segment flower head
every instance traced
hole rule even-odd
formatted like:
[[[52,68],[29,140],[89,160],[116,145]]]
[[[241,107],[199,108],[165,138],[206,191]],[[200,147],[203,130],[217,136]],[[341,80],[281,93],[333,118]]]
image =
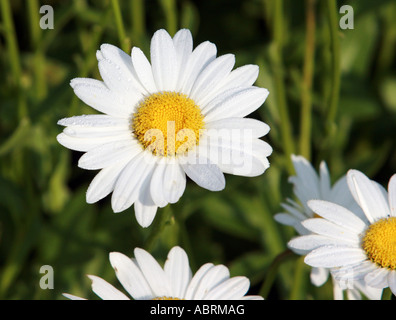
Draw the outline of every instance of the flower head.
[[[166,261],[163,268],[159,264],[149,253],[142,249],[138,248],[134,250],[135,259],[131,259],[123,254],[116,252],[110,253],[110,262],[116,273],[118,279],[124,288],[134,300],[252,300],[262,300],[261,296],[245,296],[250,286],[249,280],[245,277],[239,276],[230,278],[229,269],[223,265],[216,266],[211,263],[207,263],[201,266],[197,272],[192,276],[187,255],[184,250],[176,246],[170,250]],[[130,298],[101,278],[94,276],[88,276],[92,281],[92,289],[102,300],[126,300]],[[67,298],[74,299],[83,299],[69,294],[64,294]]]
[[[288,179],[293,185],[293,190],[298,202],[288,199],[288,203],[283,203],[282,206],[286,212],[279,213],[274,216],[275,220],[283,224],[291,226],[297,231],[299,235],[308,235],[313,233],[305,227],[304,221],[319,216],[317,211],[313,211],[308,205],[309,201],[314,199],[334,202],[358,213],[359,217],[364,215],[357,204],[348,188],[347,180],[346,176],[342,176],[331,186],[330,174],[326,164],[323,160],[320,164],[319,175],[315,170],[311,164],[304,157],[292,155],[292,161],[296,172],[296,176],[292,176]],[[343,295],[343,291],[347,288],[347,296],[351,299],[356,299],[360,297],[360,292],[362,292],[371,299],[377,299],[381,291],[367,287],[363,282],[356,281],[354,286],[344,286],[332,278],[334,295],[335,299],[340,299]],[[330,269],[321,267],[313,267],[310,275],[311,281],[314,285],[319,286],[323,285],[329,278]],[[310,252],[301,247],[288,246],[296,253],[302,256]]]
[[[152,223],[158,207],[177,202],[185,191],[187,176],[202,187],[212,191],[221,191],[225,186],[224,173],[246,176],[256,176],[261,174],[270,166],[267,158],[272,152],[272,148],[260,138],[268,133],[269,127],[263,122],[245,117],[261,106],[268,96],[268,90],[253,86],[258,74],[258,67],[254,65],[242,66],[232,71],[235,61],[234,55],[228,54],[216,57],[216,46],[208,41],[202,43],[193,50],[192,35],[187,29],[181,29],[173,38],[164,30],[158,30],[152,37],[150,51],[150,62],[139,48],[134,47],[130,56],[118,48],[108,44],[103,44],[97,54],[99,69],[103,81],[85,78],[72,79],[71,85],[75,93],[82,101],[103,114],[76,116],[61,120],[57,123],[67,128],[56,138],[65,147],[85,153],[78,161],[79,167],[90,170],[100,170],[89,186],[86,198],[88,203],[94,203],[112,193],[111,203],[114,212],[121,212],[134,205],[136,218],[141,226],[146,227]]]
[[[362,219],[355,213],[342,206],[327,201],[313,200],[309,202],[310,208],[320,215],[323,219],[309,219],[303,222],[304,226],[311,231],[311,235],[299,237],[289,242],[289,246],[309,251],[304,261],[311,266],[331,268],[334,278],[345,283],[352,283],[363,280],[366,285],[373,288],[382,289],[388,287],[396,294],[396,174],[389,180],[388,192],[380,185],[366,177],[363,173],[356,170],[350,170],[347,175],[349,189],[365,215],[366,219]]]

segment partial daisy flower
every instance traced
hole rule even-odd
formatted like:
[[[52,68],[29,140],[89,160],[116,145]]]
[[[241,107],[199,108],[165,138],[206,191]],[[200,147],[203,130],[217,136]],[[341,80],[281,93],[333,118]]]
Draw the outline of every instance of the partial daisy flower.
[[[110,253],[110,262],[116,273],[118,279],[123,287],[134,300],[263,300],[262,296],[250,295],[245,295],[249,289],[250,283],[246,277],[238,276],[230,278],[229,269],[223,265],[216,266],[211,263],[207,263],[201,266],[193,276],[189,265],[188,256],[182,248],[176,246],[171,249],[163,268],[149,253],[137,247],[134,251],[134,260],[121,253],[115,252]],[[89,277],[92,281],[92,291],[103,300],[130,300],[128,296],[101,278],[90,275]],[[74,300],[86,300],[69,294],[62,294],[68,298]]]
[[[299,235],[306,235],[311,234],[311,231],[304,227],[303,221],[319,216],[307,205],[309,200],[316,199],[324,200],[336,203],[351,210],[357,211],[362,218],[364,216],[348,188],[347,180],[345,175],[340,178],[331,186],[331,177],[326,163],[322,161],[319,168],[319,173],[317,173],[311,163],[302,156],[292,155],[292,160],[296,175],[289,178],[289,182],[293,183],[293,192],[298,201],[287,199],[287,203],[281,204],[285,212],[275,214],[274,219],[279,223],[293,227]],[[374,288],[367,287],[364,283],[360,283],[356,282],[355,288],[349,287],[346,292],[348,299],[361,299],[360,291],[370,299],[376,299],[381,296],[381,291]],[[310,276],[311,282],[316,286],[321,286],[329,279],[330,269],[326,268],[317,268],[313,267]],[[333,285],[334,298],[338,299],[342,298],[345,287],[339,284],[332,277]],[[296,253],[302,255],[309,253],[309,251],[293,247],[289,247]]]
[[[78,166],[88,170],[101,170],[95,177],[87,190],[86,199],[88,203],[94,203],[104,198],[112,192],[111,203],[114,212],[124,211],[133,204],[138,223],[146,228],[152,223],[158,207],[177,202],[184,192],[186,185],[186,176],[203,188],[213,191],[219,191],[225,188],[225,173],[249,177],[261,175],[269,166],[268,156],[272,153],[272,148],[260,138],[269,133],[269,126],[263,122],[245,117],[260,107],[270,93],[266,89],[253,86],[259,71],[257,65],[245,65],[232,71],[235,61],[234,55],[228,54],[216,57],[217,50],[215,45],[208,41],[202,43],[193,50],[193,40],[189,30],[181,29],[173,38],[164,30],[158,30],[151,39],[150,62],[139,48],[134,47],[130,56],[115,46],[103,44],[97,54],[99,69],[103,81],[85,78],[72,79],[71,85],[76,95],[85,103],[103,114],[76,116],[60,120],[58,124],[67,127],[57,138],[60,144],[70,149],[86,153],[79,159]]]
[[[388,187],[388,192],[378,183],[371,180],[358,170],[349,170],[347,176],[348,186],[353,196],[366,216],[365,220],[361,219],[356,213],[338,204],[319,200],[313,200],[308,203],[310,208],[323,218],[308,219],[302,224],[313,233],[312,234],[296,238],[289,242],[289,246],[299,249],[308,250],[309,254],[305,258],[305,262],[309,265],[316,267],[332,268],[332,274],[338,281],[353,285],[358,280],[364,280],[366,285],[381,290],[387,287],[396,295],[396,247],[395,243],[396,235],[396,174],[391,177]]]
[[[319,173],[317,173],[311,163],[302,156],[292,155],[292,162],[297,175],[289,177],[289,181],[293,186],[293,192],[298,202],[288,198],[286,203],[281,204],[285,212],[279,213],[274,216],[275,220],[280,223],[286,225],[291,226],[301,235],[311,233],[301,223],[308,218],[312,218],[316,215],[309,207],[307,203],[309,200],[316,199],[324,200],[336,203],[345,207],[353,209],[357,209],[358,207],[348,188],[345,175],[340,178],[331,186],[331,177],[326,162],[322,161],[319,168]]]

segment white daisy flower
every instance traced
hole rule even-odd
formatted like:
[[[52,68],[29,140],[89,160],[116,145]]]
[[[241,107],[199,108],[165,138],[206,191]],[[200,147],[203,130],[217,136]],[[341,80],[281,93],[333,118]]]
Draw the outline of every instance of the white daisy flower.
[[[388,193],[382,186],[366,177],[363,173],[356,170],[349,170],[347,176],[348,186],[353,196],[366,216],[364,221],[358,215],[344,207],[331,202],[316,200],[309,201],[309,205],[312,210],[322,217],[322,219],[309,219],[302,223],[306,228],[310,230],[313,234],[296,238],[289,243],[290,247],[306,250],[310,252],[305,258],[305,262],[309,265],[316,267],[332,268],[332,273],[337,280],[343,282],[347,285],[352,284],[357,280],[363,279],[367,286],[379,289],[390,287],[391,291],[396,295],[396,174],[389,180]]]
[[[151,40],[151,62],[138,47],[134,47],[130,56],[115,46],[103,44],[97,54],[99,69],[103,81],[85,78],[72,79],[71,85],[76,95],[85,103],[103,114],[78,116],[60,120],[58,124],[67,127],[57,138],[60,144],[73,150],[85,152],[78,162],[79,167],[90,170],[101,170],[95,177],[88,188],[86,197],[87,203],[94,203],[112,193],[111,204],[114,212],[124,211],[133,204],[137,220],[141,226],[146,227],[152,223],[158,207],[163,207],[180,199],[186,187],[186,175],[200,186],[212,191],[221,191],[225,186],[224,173],[246,176],[259,176],[270,166],[267,158],[272,152],[272,148],[260,138],[268,133],[270,127],[261,121],[243,118],[262,106],[268,95],[268,90],[252,86],[258,75],[258,67],[254,65],[242,66],[232,71],[235,61],[234,55],[228,54],[216,57],[216,46],[208,41],[201,43],[194,50],[190,30],[182,29],[172,38],[165,30],[156,31]]]
[[[207,263],[201,266],[193,276],[189,265],[188,256],[182,248],[176,246],[170,250],[164,268],[145,250],[138,248],[134,250],[134,260],[121,253],[115,252],[110,253],[110,261],[118,279],[124,288],[134,300],[263,300],[262,297],[253,295],[245,296],[251,284],[246,277],[238,276],[230,278],[229,269],[223,265],[216,266],[211,263]],[[92,291],[103,300],[128,300],[129,297],[101,278],[90,275],[89,277],[92,281]],[[67,293],[63,295],[68,298],[74,300],[84,299]]]
[[[286,225],[291,226],[297,231],[299,235],[308,235],[312,232],[304,227],[304,221],[318,216],[307,204],[309,200],[316,199],[324,200],[336,203],[344,207],[358,212],[361,217],[363,214],[348,188],[347,180],[345,175],[340,178],[332,185],[328,168],[324,161],[320,162],[319,175],[315,170],[310,162],[306,160],[303,156],[292,155],[292,161],[295,169],[296,175],[289,178],[289,182],[293,183],[293,192],[299,202],[287,199],[287,203],[281,204],[285,211],[274,216],[275,220],[280,223]],[[346,294],[351,299],[359,299],[361,290],[369,299],[375,299],[381,296],[381,291],[374,288],[367,287],[364,283],[360,283],[356,282],[355,288],[349,287]],[[329,278],[330,269],[326,268],[317,268],[313,267],[310,276],[311,282],[316,286],[322,286]],[[333,290],[335,299],[339,299],[343,297],[343,288],[333,279]],[[302,255],[309,253],[309,251],[293,247],[289,247],[296,253]]]

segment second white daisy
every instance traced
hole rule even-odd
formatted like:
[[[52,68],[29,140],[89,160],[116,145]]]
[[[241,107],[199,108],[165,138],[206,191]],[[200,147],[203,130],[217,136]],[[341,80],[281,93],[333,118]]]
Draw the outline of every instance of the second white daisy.
[[[306,250],[310,252],[305,258],[305,262],[311,266],[318,267],[332,268],[332,273],[337,280],[352,284],[358,280],[363,280],[368,286],[379,289],[390,287],[391,291],[396,295],[396,174],[389,180],[388,192],[379,184],[369,179],[362,173],[356,170],[350,170],[347,175],[349,188],[356,201],[364,212],[367,219],[363,220],[353,212],[337,204],[318,200],[309,201],[310,208],[323,218],[308,219],[302,224],[314,234],[296,238],[289,243],[290,247]]]
[[[313,211],[308,205],[308,201],[313,199],[320,200],[324,200],[335,203],[357,213],[363,219],[364,214],[357,204],[348,188],[347,179],[345,175],[341,177],[332,185],[331,178],[327,165],[323,160],[320,164],[319,173],[316,172],[311,163],[301,156],[292,155],[292,160],[296,174],[288,179],[293,185],[293,192],[299,202],[288,199],[288,203],[283,203],[282,206],[286,212],[279,213],[274,216],[275,220],[283,224],[291,226],[301,235],[307,235],[312,233],[310,230],[304,227],[304,221],[311,218],[318,217],[318,213]],[[381,290],[369,287],[362,281],[355,281],[354,285],[344,286],[331,277],[333,284],[333,289],[334,299],[342,299],[345,289],[348,299],[361,299],[361,292],[370,299],[379,299],[381,295]],[[313,267],[310,274],[310,280],[316,286],[322,286],[329,279],[330,269],[321,267]],[[304,249],[291,246],[290,248],[296,253],[302,255],[309,253],[309,250]]]
[[[134,300],[263,300],[261,296],[245,296],[250,286],[249,280],[245,277],[239,276],[230,278],[229,269],[223,265],[216,266],[211,263],[207,263],[201,266],[193,276],[189,265],[188,256],[182,248],[175,246],[169,253],[163,269],[159,264],[149,253],[137,247],[134,251],[135,259],[131,259],[123,254],[116,252],[110,253],[110,262],[116,273],[118,279],[126,291],[131,295]],[[102,300],[126,300],[130,298],[101,278],[93,275],[89,276],[92,281],[92,289]],[[63,294],[71,300],[83,299],[69,294]]]
[[[146,227],[152,223],[158,207],[177,202],[185,191],[187,176],[200,186],[212,191],[221,191],[225,186],[224,173],[246,176],[256,176],[261,174],[270,166],[267,158],[272,152],[272,148],[260,138],[268,133],[270,127],[261,121],[243,118],[261,106],[268,96],[268,90],[252,86],[258,75],[258,66],[248,65],[233,70],[235,58],[231,53],[216,58],[216,46],[208,41],[202,43],[193,50],[192,36],[188,30],[184,29],[176,33],[173,40],[165,30],[159,30],[153,36],[150,49],[151,63],[139,48],[134,47],[130,56],[112,45],[103,44],[97,54],[102,81],[84,78],[73,79],[71,83],[75,93],[84,103],[105,114],[77,116],[60,120],[59,124],[67,127],[57,138],[62,145],[73,150],[85,152],[77,164],[83,169],[100,170],[89,186],[86,199],[88,203],[94,203],[112,193],[111,203],[114,212],[121,212],[134,205],[136,218],[141,226]]]

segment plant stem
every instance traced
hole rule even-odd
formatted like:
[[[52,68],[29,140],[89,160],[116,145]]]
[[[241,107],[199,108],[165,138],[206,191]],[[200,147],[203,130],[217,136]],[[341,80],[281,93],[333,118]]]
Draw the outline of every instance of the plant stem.
[[[315,18],[315,0],[306,0],[306,35],[305,52],[303,76],[302,93],[302,106],[300,124],[301,129],[300,140],[300,154],[304,156],[309,162],[311,157],[311,138],[312,116],[312,83],[314,64],[315,38],[315,29],[316,25]]]
[[[296,262],[294,278],[293,285],[290,295],[290,300],[300,300],[304,299],[304,290],[306,282],[304,278],[305,265],[304,260],[305,256],[301,256]]]
[[[294,256],[293,252],[288,249],[276,256],[269,268],[267,272],[266,278],[265,278],[259,293],[260,296],[264,297],[264,299],[267,299],[271,288],[274,282],[280,266],[283,262],[290,258]]]
[[[294,152],[292,130],[292,126],[289,117],[289,112],[287,104],[286,93],[284,83],[284,73],[282,57],[283,55],[283,43],[284,25],[285,25],[283,17],[283,0],[278,0],[273,3],[273,41],[274,39],[273,47],[274,51],[271,55],[272,58],[274,82],[276,87],[275,96],[279,110],[281,121],[280,129],[285,153],[286,154],[288,171],[291,175],[294,171],[290,157]]]
[[[45,60],[44,53],[41,46],[41,39],[42,31],[40,27],[39,12],[39,5],[37,0],[30,0],[26,3],[28,4],[29,20],[30,24],[31,42],[32,49],[34,52],[34,69],[36,90],[35,93],[38,99],[41,99],[45,97],[47,92],[45,72]]]
[[[330,132],[335,120],[337,114],[339,99],[341,77],[340,58],[340,47],[339,38],[338,31],[339,33],[337,2],[333,0],[326,0],[329,24],[330,36],[330,46],[332,54],[332,60],[331,58],[332,67],[332,71],[331,78],[332,82],[329,106],[327,114],[327,128],[328,132]]]
[[[130,2],[131,6],[132,30],[133,38],[133,44],[139,47],[143,47],[143,39],[145,32],[145,18],[144,1],[142,0],[134,0]]]
[[[25,96],[22,92],[21,80],[22,72],[20,59],[20,55],[15,30],[12,18],[12,14],[10,6],[9,0],[1,0],[0,4],[2,15],[3,24],[8,53],[8,57],[12,74],[13,74],[14,82],[17,88],[18,98],[17,97],[18,104],[18,108],[19,118],[22,119],[28,115]]]
[[[172,37],[176,32],[177,30],[177,12],[175,0],[161,0],[159,1],[163,8],[165,14],[167,30]]]
[[[122,48],[125,52],[129,52],[130,48],[130,39],[126,37],[125,29],[122,17],[119,1],[117,0],[112,0],[111,3],[112,4],[112,8],[115,18],[116,25],[120,43]]]
[[[169,222],[172,218],[173,214],[170,203],[163,210],[163,212],[160,212],[156,215],[158,215],[157,219],[155,219],[153,224],[152,227],[151,232],[145,242],[145,247],[147,251],[151,251],[155,245],[155,241],[158,237],[164,228]]]

